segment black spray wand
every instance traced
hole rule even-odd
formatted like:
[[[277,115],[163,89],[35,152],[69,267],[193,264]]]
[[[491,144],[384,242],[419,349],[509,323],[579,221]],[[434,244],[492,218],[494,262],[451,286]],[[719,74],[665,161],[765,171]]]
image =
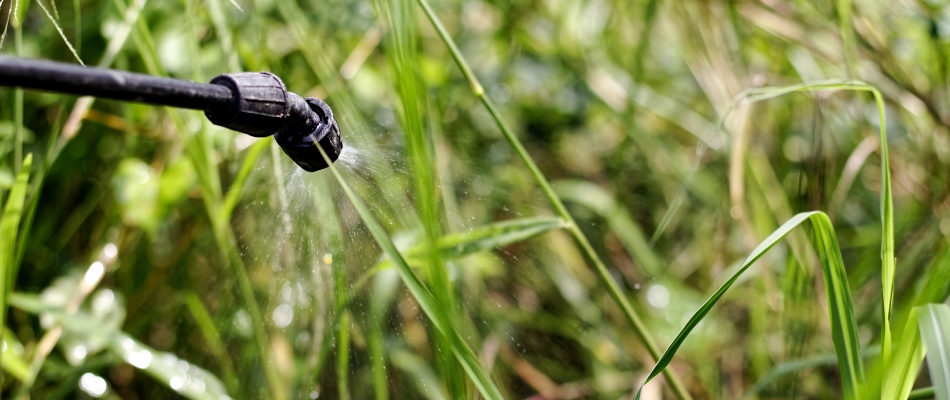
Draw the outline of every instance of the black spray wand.
[[[282,81],[277,76],[267,72],[223,74],[216,77],[208,84],[108,69],[83,67],[78,65],[40,60],[0,56],[0,85],[150,104],[201,110],[213,124],[256,137],[273,136],[283,150],[299,167],[311,172],[326,168],[326,163],[315,146],[320,144],[332,162],[338,158],[342,150],[339,127],[327,103],[315,98],[304,98],[287,90]]]

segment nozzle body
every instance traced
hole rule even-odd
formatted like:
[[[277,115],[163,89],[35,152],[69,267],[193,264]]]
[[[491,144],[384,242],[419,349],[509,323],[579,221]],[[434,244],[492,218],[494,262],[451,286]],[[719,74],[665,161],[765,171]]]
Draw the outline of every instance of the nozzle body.
[[[232,93],[231,107],[205,111],[211,123],[258,137],[273,135],[285,153],[299,166],[309,172],[325,169],[328,165],[316,147],[321,146],[328,156],[331,162],[336,161],[342,151],[342,144],[339,127],[328,105],[320,99],[312,98],[305,99],[294,93],[287,91],[282,81],[275,75],[265,72],[259,73],[238,73],[221,75],[213,79],[211,83],[228,87]]]
[[[257,137],[264,137],[272,135],[285,124],[285,120],[291,115],[291,104],[293,100],[282,82],[276,75],[265,72],[259,73],[243,73],[225,74],[215,77],[210,83],[228,88],[231,92],[231,101],[228,106],[211,109],[205,111],[207,118],[216,125]]]

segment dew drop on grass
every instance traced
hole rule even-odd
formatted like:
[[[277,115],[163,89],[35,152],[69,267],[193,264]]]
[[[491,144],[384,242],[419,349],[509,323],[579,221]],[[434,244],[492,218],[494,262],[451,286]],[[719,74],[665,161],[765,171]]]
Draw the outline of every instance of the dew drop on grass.
[[[170,379],[169,383],[169,387],[176,391],[179,391],[182,387],[184,383],[182,379],[183,378],[177,377],[179,376],[174,376]]]
[[[102,378],[91,373],[86,373],[81,376],[79,383],[79,388],[89,395],[97,398],[103,396],[108,388],[107,382]]]

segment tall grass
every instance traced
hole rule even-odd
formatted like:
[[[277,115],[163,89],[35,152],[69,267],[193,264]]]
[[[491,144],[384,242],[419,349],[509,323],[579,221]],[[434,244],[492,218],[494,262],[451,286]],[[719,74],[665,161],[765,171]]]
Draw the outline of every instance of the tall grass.
[[[199,113],[12,90],[0,90],[0,306],[4,345],[0,394],[46,398],[93,396],[104,381],[104,397],[271,398],[660,398],[946,398],[947,388],[943,335],[950,274],[947,116],[941,106],[949,96],[943,6],[841,1],[821,2],[682,3],[640,0],[514,2],[377,0],[364,2],[118,0],[64,3],[0,2],[0,14],[13,13],[8,52],[204,81],[228,71],[272,70],[296,93],[326,99],[341,125],[346,153],[329,171],[301,173],[270,140],[253,140],[209,125]],[[112,264],[102,262],[104,248],[117,249]],[[834,92],[871,93],[871,101]],[[919,374],[926,359],[930,379]]]
[[[448,47],[452,56],[468,82],[473,93],[487,109],[495,123],[521,160],[529,170],[535,181],[540,187],[558,215],[568,223],[568,230],[592,264],[602,284],[607,287],[608,292],[621,308],[624,315],[651,354],[655,358],[659,356],[658,348],[645,324],[612,278],[606,266],[593,248],[544,175],[530,156],[522,143],[503,120],[493,102],[487,96],[483,87],[474,74],[459,50],[428,3],[424,0],[418,1],[443,41]],[[682,400],[691,398],[675,374],[669,371],[666,375],[677,394]]]

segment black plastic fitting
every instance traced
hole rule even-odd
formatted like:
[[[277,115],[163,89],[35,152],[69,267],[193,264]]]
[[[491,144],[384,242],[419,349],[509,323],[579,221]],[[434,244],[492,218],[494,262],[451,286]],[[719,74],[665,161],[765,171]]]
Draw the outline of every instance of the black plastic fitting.
[[[329,167],[315,146],[320,145],[332,162],[337,160],[343,148],[338,125],[328,105],[320,99],[312,98],[305,99],[294,93],[287,91],[283,83],[276,75],[266,72],[258,73],[240,73],[220,75],[212,80],[212,84],[226,86],[232,93],[232,101],[229,107],[210,110],[206,111],[206,115],[213,124],[258,137],[273,135],[285,153],[299,166],[310,173]]]
[[[314,98],[306,98],[305,101],[311,111],[319,116],[320,122],[310,135],[300,135],[297,128],[289,126],[275,134],[275,139],[283,150],[298,166],[309,172],[320,170],[328,167],[327,163],[315,146],[319,145],[327,155],[331,162],[335,162],[343,150],[339,127],[328,105],[320,99]]]
[[[283,83],[276,75],[265,72],[258,73],[244,73],[224,74],[216,77],[209,83],[227,87],[232,93],[231,104],[227,107],[208,110],[204,113],[213,124],[257,137],[266,137],[274,134],[278,127],[282,127],[290,112],[290,103],[288,93]]]

